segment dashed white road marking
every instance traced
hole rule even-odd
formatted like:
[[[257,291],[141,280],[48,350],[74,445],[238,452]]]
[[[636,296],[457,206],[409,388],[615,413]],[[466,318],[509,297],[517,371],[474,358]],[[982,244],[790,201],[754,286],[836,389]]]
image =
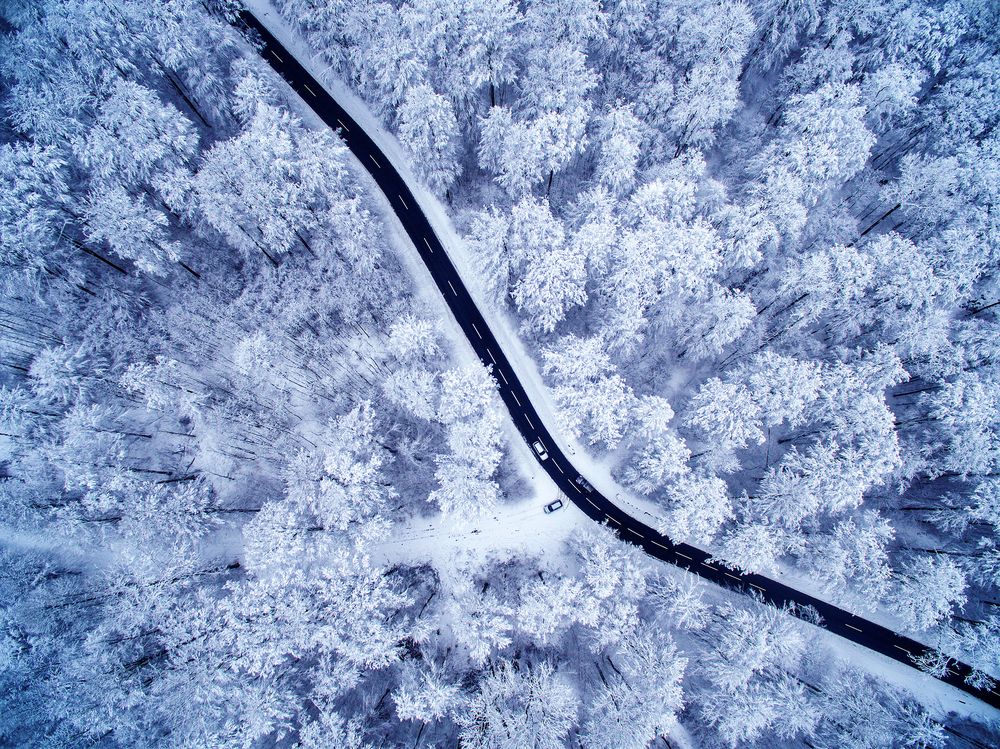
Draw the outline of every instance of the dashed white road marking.
[[[424,237],[423,240],[429,251],[433,254],[433,250],[426,237]]]
[[[606,515],[606,519],[611,521],[618,525],[622,525],[621,524],[620,522],[609,515]]]
[[[498,367],[497,371],[500,376],[503,380],[505,384],[509,386],[509,383],[501,370]]]
[[[755,584],[751,583],[749,583],[751,587],[755,588],[760,591],[762,592],[766,592],[765,589]]]
[[[491,351],[487,348],[487,352],[494,364],[498,364],[497,363]]]
[[[845,626],[860,633],[862,630],[850,624],[845,623]]]
[[[525,412],[524,416],[527,421],[533,430],[535,428],[528,415]]]
[[[478,330],[474,323],[471,324],[480,340],[482,340],[482,338],[481,334]]]
[[[677,556],[678,556],[682,557],[692,562],[692,558],[678,551],[679,552],[675,552]]]
[[[402,196],[398,195],[399,198],[405,209],[408,210],[408,206],[406,202]]]
[[[718,571],[706,562],[700,562],[701,565],[706,567],[714,571]]]
[[[645,536],[637,531],[631,528],[627,528],[628,531],[632,533],[641,538],[645,538]]]
[[[338,124],[343,128],[344,128],[344,132],[347,133],[351,132],[349,128],[342,122],[341,122],[339,116],[337,119]]]
[[[585,497],[585,498],[595,509],[599,509],[597,505],[592,501],[588,498]]]
[[[270,50],[271,53],[278,61],[284,63],[283,59],[279,56],[277,52],[272,49],[273,50]]]
[[[304,88],[314,97],[316,96],[315,91],[314,93],[308,85],[308,84],[303,83]]]
[[[669,550],[669,548],[653,540],[650,540],[650,542],[657,546],[666,550]]]
[[[454,296],[458,296],[456,291],[450,280],[448,280],[448,284],[452,291]]]
[[[742,581],[741,578],[735,576],[727,572],[724,575],[738,581]]]
[[[381,168],[381,166],[377,160],[370,154],[369,153],[369,158],[376,164],[377,168]]]
[[[564,470],[562,468],[558,463],[558,462],[553,459],[553,463],[560,472],[564,474]]]
[[[511,393],[513,397],[517,403],[520,408],[522,405],[517,397],[515,392],[512,389]]]

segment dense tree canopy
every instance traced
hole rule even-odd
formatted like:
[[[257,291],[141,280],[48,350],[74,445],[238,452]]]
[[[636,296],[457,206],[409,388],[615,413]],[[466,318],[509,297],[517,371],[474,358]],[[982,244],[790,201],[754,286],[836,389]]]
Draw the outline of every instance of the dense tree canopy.
[[[606,749],[650,746],[885,747],[996,746],[996,730],[887,685],[846,647],[829,648],[803,611],[783,612],[660,565],[570,508],[545,515],[552,489],[506,422],[494,374],[472,358],[440,299],[422,288],[337,133],[318,127],[232,22],[238,4],[229,0],[10,0],[0,6],[0,746],[442,747]],[[465,239],[450,248],[491,317],[533,357],[558,430],[575,441],[575,461],[610,471],[622,504],[674,539],[700,545],[727,568],[802,575],[815,595],[877,616],[935,647],[914,664],[939,676],[955,656],[974,665],[969,683],[991,689],[1000,675],[1000,356],[1000,60],[998,4],[979,0],[275,0],[328,81],[349,85],[398,141],[405,167]]]

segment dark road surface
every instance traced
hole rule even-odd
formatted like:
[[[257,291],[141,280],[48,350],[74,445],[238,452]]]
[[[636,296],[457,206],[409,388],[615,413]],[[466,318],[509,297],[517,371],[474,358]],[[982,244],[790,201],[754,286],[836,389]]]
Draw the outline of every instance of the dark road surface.
[[[244,13],[242,22],[257,35],[256,44],[261,55],[329,126],[338,131],[348,147],[369,172],[388,199],[474,350],[485,364],[491,367],[503,400],[516,427],[529,445],[540,439],[550,457],[540,463],[562,492],[593,520],[611,526],[623,540],[642,548],[648,555],[683,568],[721,586],[755,596],[778,607],[790,606],[800,617],[811,618],[803,609],[809,606],[819,614],[822,628],[907,665],[913,665],[912,658],[928,651],[924,645],[769,578],[753,574],[742,574],[710,561],[711,555],[701,549],[673,542],[650,527],[623,512],[597,490],[586,491],[574,481],[579,474],[550,435],[438,239],[404,181],[371,138],[252,14]],[[952,661],[952,673],[941,679],[996,707],[1000,707],[1000,691],[975,689],[964,682],[971,669],[968,665]]]

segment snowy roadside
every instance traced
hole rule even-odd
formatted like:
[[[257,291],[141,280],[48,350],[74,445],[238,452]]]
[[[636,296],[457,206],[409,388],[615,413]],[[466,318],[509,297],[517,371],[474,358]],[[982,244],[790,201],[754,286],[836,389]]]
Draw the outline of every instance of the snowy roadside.
[[[440,514],[395,527],[391,537],[373,546],[371,559],[374,563],[386,566],[399,563],[416,564],[429,561],[437,570],[446,570],[460,561],[476,560],[478,566],[485,566],[486,561],[500,552],[505,557],[527,558],[534,556],[555,560],[563,556],[565,539],[574,531],[586,529],[592,523],[584,514],[568,503],[566,508],[550,515],[545,514],[538,496],[529,499],[503,505],[488,516],[463,523],[453,521]],[[544,500],[551,501],[556,491],[553,486],[553,494]]]

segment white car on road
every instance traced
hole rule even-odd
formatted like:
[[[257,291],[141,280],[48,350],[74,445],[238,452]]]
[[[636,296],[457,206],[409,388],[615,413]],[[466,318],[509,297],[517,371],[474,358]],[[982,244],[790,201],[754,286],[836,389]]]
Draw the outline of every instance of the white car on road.
[[[536,440],[531,444],[538,457],[542,461],[546,460],[549,456],[543,445],[540,440]]]

